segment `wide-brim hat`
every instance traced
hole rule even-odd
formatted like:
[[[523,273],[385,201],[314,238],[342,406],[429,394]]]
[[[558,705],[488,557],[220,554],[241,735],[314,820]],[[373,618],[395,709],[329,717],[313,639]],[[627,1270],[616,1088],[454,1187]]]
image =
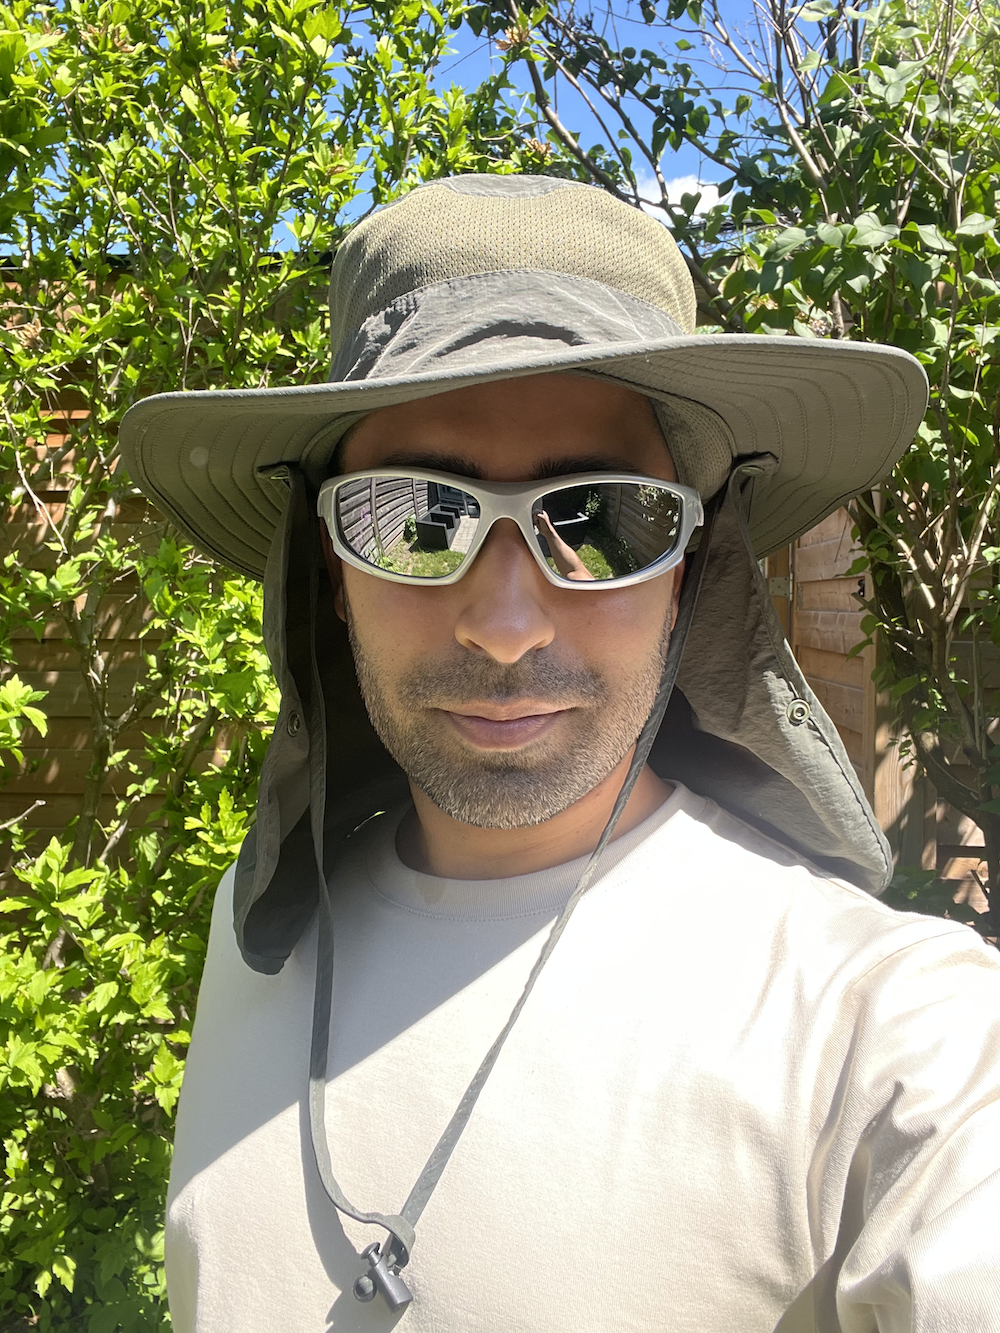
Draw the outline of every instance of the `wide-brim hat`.
[[[336,254],[330,289],[332,363],[329,382],[300,386],[161,394],[142,401],[127,412],[120,427],[123,458],[135,482],[198,547],[235,569],[260,578],[286,502],[279,464],[295,464],[315,487],[333,469],[336,446],[350,424],[374,409],[493,380],[518,378],[550,371],[602,377],[651,397],[681,480],[708,496],[720,488],[739,457],[771,455],[775,464],[755,490],[747,527],[757,556],[789,543],[851,497],[882,479],[913,438],[927,404],[927,379],[918,362],[903,350],[873,344],[777,336],[695,333],[695,294],[686,263],[665,226],[594,187],[550,177],[467,175],[425,185],[358,224]]]

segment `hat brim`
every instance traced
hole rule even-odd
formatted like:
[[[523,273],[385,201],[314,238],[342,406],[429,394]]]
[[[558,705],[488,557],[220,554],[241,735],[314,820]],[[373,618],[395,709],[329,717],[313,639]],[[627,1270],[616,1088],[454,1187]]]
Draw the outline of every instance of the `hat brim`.
[[[131,408],[121,423],[121,453],[132,478],[166,516],[200,548],[234,570],[260,579],[284,503],[284,491],[264,470],[281,463],[298,464],[316,479],[326,474],[339,436],[361,413],[485,382],[562,371],[601,375],[644,394],[677,396],[706,406],[727,424],[737,456],[772,453],[779,462],[755,492],[748,525],[755,550],[760,557],[794,540],[851,497],[882,479],[910,444],[927,406],[927,379],[920,365],[905,352],[881,345],[776,336],[694,334],[628,343],[564,347],[556,352],[411,375],[269,389],[204,391],[156,395]]]

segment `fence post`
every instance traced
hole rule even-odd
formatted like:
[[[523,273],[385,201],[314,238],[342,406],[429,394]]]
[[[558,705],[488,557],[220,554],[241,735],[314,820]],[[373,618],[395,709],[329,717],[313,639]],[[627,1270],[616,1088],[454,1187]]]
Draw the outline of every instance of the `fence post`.
[[[376,504],[376,495],[377,479],[373,477],[370,481],[370,502],[372,517],[372,525],[376,549],[381,558],[384,554]]]

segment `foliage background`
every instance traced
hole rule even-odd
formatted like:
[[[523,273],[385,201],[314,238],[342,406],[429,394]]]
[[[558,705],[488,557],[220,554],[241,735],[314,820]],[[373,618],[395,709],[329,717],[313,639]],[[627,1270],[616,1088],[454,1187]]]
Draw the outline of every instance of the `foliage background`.
[[[16,674],[30,636],[61,639],[89,714],[90,761],[80,802],[56,838],[39,847],[26,817],[8,823],[0,947],[0,1134],[4,1152],[0,1231],[0,1329],[151,1330],[166,1325],[160,1230],[171,1126],[207,935],[211,891],[236,852],[253,812],[257,772],[277,701],[259,635],[258,587],[214,568],[164,523],[117,466],[116,424],[132,401],[157,391],[321,380],[328,354],[325,296],[330,256],[347,226],[400,191],[441,173],[532,167],[531,127],[499,78],[471,91],[437,89],[433,76],[461,10],[414,0],[330,5],[274,0],[180,6],[165,0],[73,0],[51,7],[17,1],[0,12],[0,249],[3,261],[0,384],[6,549],[0,569],[0,748],[16,769],[27,729],[44,730],[46,701]]]
[[[466,170],[540,170],[588,179],[669,222],[690,263],[706,328],[890,341],[910,349],[928,367],[934,399],[918,445],[883,489],[858,504],[869,629],[878,636],[882,687],[895,697],[916,757],[944,795],[985,829],[993,885],[1000,874],[1000,797],[995,650],[1000,642],[996,326],[1000,292],[994,179],[999,152],[995,10],[977,1],[761,3],[754,29],[732,30],[714,0],[643,0],[627,13],[649,33],[647,48],[618,41],[614,13],[557,0],[529,12],[513,4],[345,3],[324,8],[298,0],[178,6],[165,0],[69,0],[47,7],[16,0],[0,12],[0,253],[3,265],[0,405],[7,543],[0,571],[0,751],[12,773],[54,706],[17,675],[29,636],[61,639],[87,707],[91,760],[79,806],[47,846],[38,846],[26,817],[9,821],[0,931],[0,1137],[5,1151],[0,1223],[0,1333],[32,1328],[108,1333],[166,1327],[160,1230],[171,1126],[206,940],[211,892],[251,820],[257,772],[276,702],[260,644],[258,588],[209,565],[141,499],[117,465],[116,422],[135,399],[163,390],[308,381],[326,374],[326,272],[341,235],[371,208],[426,178]],[[490,39],[500,71],[475,89],[442,89],[435,76],[452,29],[463,22]],[[680,143],[691,143],[726,177],[718,206],[669,198],[662,161]],[[924,883],[909,879],[897,894],[932,908]]]

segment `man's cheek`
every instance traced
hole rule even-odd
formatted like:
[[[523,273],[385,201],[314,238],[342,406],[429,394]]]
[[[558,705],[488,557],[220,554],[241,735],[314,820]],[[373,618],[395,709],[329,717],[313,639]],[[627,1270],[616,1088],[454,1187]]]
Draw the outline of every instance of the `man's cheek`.
[[[392,659],[403,659],[433,649],[434,645],[446,645],[453,636],[434,604],[435,600],[429,589],[416,589],[374,578],[352,569],[345,569],[345,586],[355,633],[360,641],[381,655],[391,655]]]
[[[669,580],[663,579],[618,591],[603,590],[580,594],[580,605],[568,607],[568,613],[556,620],[557,639],[564,648],[578,650],[583,657],[609,656],[614,660],[627,661],[629,656],[641,656],[656,649],[662,634],[660,627],[667,623],[672,624],[675,613]]]

